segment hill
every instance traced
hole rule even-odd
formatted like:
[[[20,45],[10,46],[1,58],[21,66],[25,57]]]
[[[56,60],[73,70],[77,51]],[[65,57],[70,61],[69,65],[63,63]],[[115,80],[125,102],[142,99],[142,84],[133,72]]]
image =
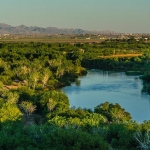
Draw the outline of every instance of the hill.
[[[44,28],[35,26],[31,26],[29,27],[24,25],[16,26],[12,26],[4,23],[0,23],[0,34],[111,34],[116,32],[110,31],[91,31],[80,29],[71,29],[73,28],[69,29],[67,28],[65,29],[66,28],[61,29],[54,27],[48,27]]]

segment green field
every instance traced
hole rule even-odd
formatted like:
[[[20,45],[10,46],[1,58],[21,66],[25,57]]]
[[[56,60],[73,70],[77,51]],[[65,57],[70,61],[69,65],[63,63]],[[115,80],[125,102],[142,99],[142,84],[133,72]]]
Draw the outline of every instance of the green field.
[[[28,42],[26,43],[31,42],[35,42],[50,43],[94,43],[92,42],[97,43],[102,43],[100,42],[105,41],[103,40],[98,38],[92,39],[88,39],[82,38],[78,39],[62,38],[57,37],[55,38],[40,37],[36,37],[34,38],[26,38],[10,39],[11,38],[7,39],[0,39],[0,42],[10,42],[8,43],[13,42],[13,43],[16,42],[24,42],[22,43],[26,42],[24,43]]]

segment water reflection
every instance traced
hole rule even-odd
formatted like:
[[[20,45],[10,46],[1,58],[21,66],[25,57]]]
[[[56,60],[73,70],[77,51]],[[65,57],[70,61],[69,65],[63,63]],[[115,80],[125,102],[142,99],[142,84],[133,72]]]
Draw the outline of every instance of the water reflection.
[[[77,78],[75,82],[76,86],[80,86],[81,85],[81,81],[78,79]]]
[[[124,72],[113,72],[94,70],[90,70],[87,75],[78,79],[75,83],[70,86],[63,88],[62,91],[67,94],[68,98],[69,96],[71,106],[73,106],[92,109],[96,106],[107,101],[111,102],[112,103],[118,103],[129,112],[130,112],[133,118],[134,119],[139,122],[150,119],[150,96],[145,93],[141,93],[142,85],[142,81],[137,77],[139,76],[126,76]]]

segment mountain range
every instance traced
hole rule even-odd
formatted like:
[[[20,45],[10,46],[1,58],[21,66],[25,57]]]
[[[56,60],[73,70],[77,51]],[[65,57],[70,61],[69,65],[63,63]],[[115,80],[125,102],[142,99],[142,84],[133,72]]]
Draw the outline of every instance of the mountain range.
[[[67,35],[72,34],[70,35],[75,34],[112,34],[116,32],[110,31],[91,31],[80,29],[73,29],[71,28],[72,29],[65,28],[67,29],[61,29],[54,27],[48,27],[44,28],[35,26],[31,26],[29,27],[24,25],[16,26],[12,26],[4,23],[0,23],[0,34],[65,34]]]

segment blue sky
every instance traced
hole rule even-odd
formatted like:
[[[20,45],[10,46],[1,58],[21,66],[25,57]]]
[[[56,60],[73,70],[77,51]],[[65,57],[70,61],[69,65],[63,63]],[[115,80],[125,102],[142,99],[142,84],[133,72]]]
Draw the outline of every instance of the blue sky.
[[[15,26],[21,25],[34,26],[47,27],[52,26],[50,27],[67,28],[80,28],[88,30],[110,30],[118,32],[135,33],[150,33],[150,0],[0,0],[0,23],[4,23],[9,24]]]

